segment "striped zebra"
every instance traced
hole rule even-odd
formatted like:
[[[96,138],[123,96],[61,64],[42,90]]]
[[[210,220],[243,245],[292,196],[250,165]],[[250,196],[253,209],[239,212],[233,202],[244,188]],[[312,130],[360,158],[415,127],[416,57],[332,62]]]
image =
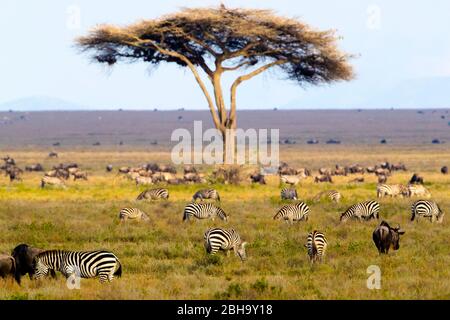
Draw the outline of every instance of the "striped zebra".
[[[325,236],[322,232],[315,230],[313,232],[309,233],[307,238],[307,242],[305,245],[306,249],[307,247],[308,254],[310,258],[310,262],[313,263],[318,261],[321,262],[326,250],[328,243]]]
[[[220,201],[220,197],[218,192],[214,189],[201,189],[203,190],[198,190],[193,196],[193,201],[196,201],[198,198],[201,202],[202,201],[205,199],[210,199]]]
[[[281,199],[284,200],[296,200],[298,199],[297,190],[294,188],[283,188],[281,191]]]
[[[246,254],[245,247],[247,244],[247,242],[242,242],[240,236],[234,229],[230,229],[226,230],[221,228],[210,228],[205,232],[204,237],[204,242],[205,248],[208,254],[214,255],[220,250],[226,251],[228,257],[230,250],[234,250],[235,255],[237,255],[242,261],[246,261]]]
[[[310,210],[308,206],[303,202],[298,202],[300,203],[286,205],[279,209],[279,210],[273,218],[275,220],[283,219],[288,223],[293,224],[294,221],[308,221],[308,217]]]
[[[409,184],[407,188],[408,188],[408,195],[409,197],[418,196],[425,196],[428,198],[432,197],[431,196],[431,194],[423,185],[417,184]]]
[[[412,214],[411,221],[418,221],[420,217],[429,218],[431,222],[435,222],[442,223],[444,214],[438,204],[432,201],[424,200],[418,200],[412,204],[411,210]]]
[[[121,277],[122,273],[122,265],[116,256],[111,252],[99,250],[97,251],[84,251],[78,252],[74,251],[54,250],[44,251],[36,256],[33,263],[34,275],[34,279],[39,279],[48,274],[50,270],[59,271],[67,278],[73,276],[77,276],[83,278],[92,278],[99,276],[100,282],[111,282],[115,276]]]
[[[407,196],[408,194],[408,190],[406,186],[399,184],[392,185],[384,184],[378,184],[377,187],[377,196],[378,198],[382,198],[386,196],[394,197],[401,196],[399,197]]]
[[[216,206],[211,203],[190,203],[185,207],[183,215],[183,221],[190,220],[190,217],[193,216],[198,219],[207,219],[209,218],[214,221],[215,217],[218,216],[221,220],[227,221],[228,217],[222,208]]]
[[[121,222],[124,222],[129,219],[132,220],[139,220],[148,221],[149,219],[148,215],[144,212],[141,210],[137,208],[131,208],[127,207],[120,210],[119,214],[119,218]]]
[[[167,189],[163,188],[157,188],[153,189],[147,189],[140,193],[136,199],[137,200],[143,200],[148,199],[152,200],[163,199],[168,199],[169,197],[169,192]]]
[[[318,202],[321,200],[319,199],[325,198],[330,200],[336,203],[339,203],[342,197],[341,193],[335,190],[330,190],[328,191],[324,191],[317,194],[313,199],[314,202]]]
[[[377,201],[370,200],[361,203],[355,204],[351,206],[341,215],[340,220],[341,222],[345,222],[351,218],[355,218],[360,221],[374,219],[379,219],[379,215],[380,205]]]

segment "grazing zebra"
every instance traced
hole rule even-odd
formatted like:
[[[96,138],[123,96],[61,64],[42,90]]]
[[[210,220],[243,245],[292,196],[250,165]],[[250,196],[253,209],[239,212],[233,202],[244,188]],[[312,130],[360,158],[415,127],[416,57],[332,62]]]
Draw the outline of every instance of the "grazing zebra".
[[[412,209],[412,214],[411,221],[418,221],[420,217],[429,218],[431,222],[435,222],[442,223],[444,214],[438,204],[432,201],[424,200],[418,200],[412,204],[411,211]]]
[[[167,189],[163,188],[156,188],[154,189],[148,189],[139,194],[136,200],[140,200],[149,199],[153,200],[162,199],[168,199],[169,197],[169,192]]]
[[[379,214],[380,206],[377,201],[370,200],[361,203],[355,204],[349,207],[341,216],[340,221],[345,222],[351,218],[356,218],[360,221],[374,219],[379,219]]]
[[[228,257],[229,253],[229,250],[234,250],[235,255],[237,255],[242,261],[246,261],[246,254],[245,247],[248,242],[242,242],[240,236],[234,229],[230,229],[226,230],[221,228],[210,228],[205,232],[204,237],[204,241],[205,248],[208,254],[214,255],[220,250],[226,251]]]
[[[202,201],[205,199],[210,199],[220,201],[220,197],[218,192],[214,189],[204,189],[197,191],[193,196],[193,201],[196,201],[197,199],[201,199],[199,200]]]
[[[317,261],[321,262],[326,250],[328,244],[326,239],[323,233],[319,231],[315,230],[313,232],[309,233],[307,238],[307,242],[305,245],[306,249],[307,247],[308,254],[310,258],[311,263],[317,262]]]
[[[336,203],[339,203],[342,196],[338,191],[334,190],[328,190],[330,191],[325,191],[321,192],[314,197],[313,200],[315,202],[321,201],[319,200],[324,197]]]
[[[409,184],[407,188],[408,188],[408,195],[409,197],[418,196],[425,196],[428,198],[432,197],[431,196],[431,194],[423,185],[417,184]]]
[[[377,196],[378,198],[382,198],[386,196],[394,197],[398,196],[402,197],[408,195],[408,190],[404,185],[398,184],[393,185],[383,184],[378,184],[377,187]]]
[[[283,188],[281,191],[281,199],[284,200],[296,200],[298,199],[297,190],[293,188]]]
[[[188,220],[193,216],[198,219],[206,219],[210,218],[214,221],[216,216],[225,221],[229,220],[227,216],[223,209],[214,205],[211,203],[190,203],[185,207],[183,215],[183,221]]]
[[[100,282],[112,281],[116,274],[119,278],[122,273],[122,267],[120,262],[116,256],[112,253],[107,251],[84,251],[78,252],[74,251],[54,250],[45,251],[37,255],[33,263],[34,273],[34,278],[39,279],[48,274],[50,270],[60,271],[67,278],[75,275],[84,278],[91,278],[99,276]]]
[[[294,221],[303,221],[301,220],[307,221],[310,210],[308,206],[303,202],[298,202],[300,203],[286,205],[279,209],[279,210],[273,218],[274,220],[283,219],[288,223],[293,224]]]
[[[119,214],[119,218],[121,222],[125,222],[127,219],[148,221],[149,219],[148,215],[144,212],[141,210],[137,208],[124,208],[120,210]]]

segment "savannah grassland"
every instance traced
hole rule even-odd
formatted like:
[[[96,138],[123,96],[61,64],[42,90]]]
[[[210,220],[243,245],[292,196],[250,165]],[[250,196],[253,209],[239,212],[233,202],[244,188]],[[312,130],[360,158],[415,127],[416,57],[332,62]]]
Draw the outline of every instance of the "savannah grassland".
[[[450,299],[450,250],[449,197],[450,177],[441,175],[438,169],[450,160],[450,150],[444,146],[435,146],[315,146],[298,145],[281,147],[281,160],[295,166],[305,166],[316,171],[317,167],[356,163],[372,165],[381,161],[404,162],[410,170],[405,173],[394,173],[389,183],[406,183],[414,171],[421,172],[433,196],[446,213],[442,226],[425,221],[410,223],[410,199],[381,200],[381,217],[392,224],[398,223],[407,231],[400,241],[400,250],[380,257],[371,239],[376,222],[338,224],[340,212],[354,202],[376,198],[376,178],[365,174],[366,183],[357,185],[347,183],[355,176],[337,177],[334,184],[314,184],[311,177],[298,186],[299,196],[311,206],[310,221],[290,225],[271,219],[280,206],[278,178],[269,179],[267,186],[251,185],[246,181],[241,186],[215,185],[223,199],[221,205],[230,217],[229,221],[200,221],[182,222],[183,209],[200,185],[169,186],[170,201],[139,203],[133,201],[142,189],[124,177],[103,171],[106,164],[131,165],[149,162],[168,163],[171,155],[166,151],[124,150],[120,152],[106,148],[60,151],[60,159],[46,159],[48,150],[1,150],[16,159],[20,167],[40,161],[46,169],[60,162],[76,161],[90,173],[89,181],[69,181],[67,189],[39,189],[40,173],[25,173],[23,182],[9,183],[5,176],[0,178],[0,252],[9,252],[20,243],[27,243],[41,248],[80,250],[105,249],[113,251],[123,264],[123,277],[102,286],[97,279],[82,279],[80,290],[69,290],[62,275],[56,280],[31,281],[25,276],[21,287],[10,280],[0,280],[0,299]],[[244,264],[234,255],[207,256],[203,246],[203,234],[209,226],[234,227],[249,244],[247,248],[248,259]],[[304,247],[307,233],[314,229],[324,231],[329,241],[328,253],[323,264],[311,266]],[[151,222],[119,224],[118,211],[124,206],[137,206],[149,214]],[[341,204],[325,202],[315,204],[310,201],[317,192],[331,188],[341,191],[344,198]],[[382,271],[381,290],[369,290],[366,286],[369,265],[378,265]],[[204,167],[202,171],[207,172],[213,168]]]

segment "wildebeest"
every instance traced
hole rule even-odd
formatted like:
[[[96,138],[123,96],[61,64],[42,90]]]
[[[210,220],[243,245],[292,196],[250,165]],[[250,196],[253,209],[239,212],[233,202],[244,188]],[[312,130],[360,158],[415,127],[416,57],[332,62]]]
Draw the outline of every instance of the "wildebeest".
[[[264,175],[263,175],[259,173],[254,173],[250,175],[251,182],[253,183],[266,184],[265,178]]]
[[[403,235],[405,232],[398,226],[394,228],[390,227],[388,223],[383,220],[376,228],[373,233],[373,240],[380,254],[388,254],[389,250],[392,246],[393,250],[399,250],[399,245],[400,235]]]
[[[378,175],[378,183],[381,184],[385,184],[387,181],[387,176],[385,175]]]
[[[176,168],[172,165],[162,165],[160,166],[159,167],[159,171],[163,172],[168,173],[176,174],[177,172]]]
[[[31,165],[29,165],[25,167],[25,170],[30,172],[35,171],[39,172],[40,171],[44,171],[44,170],[43,166],[39,163]]]
[[[9,276],[15,278],[18,283],[20,283],[20,279],[17,279],[16,274],[17,274],[16,269],[16,264],[14,259],[12,256],[4,254],[0,254],[0,276],[1,278],[5,278]]]
[[[121,167],[118,169],[119,173],[127,174],[126,173],[130,172],[130,169],[132,168],[128,167]]]
[[[49,185],[61,187],[65,188],[65,185],[62,179],[56,177],[52,177],[44,176],[41,180],[41,188],[43,188],[46,186],[44,185]]]
[[[26,244],[20,244],[14,248],[11,254],[15,261],[16,267],[15,279],[19,283],[22,276],[28,274],[31,280],[34,273],[33,262],[35,256],[42,252],[46,250],[33,247]],[[56,276],[55,271],[51,270],[50,274],[54,279]]]
[[[73,173],[74,181],[76,181],[78,179],[88,180],[88,177],[87,172],[79,171],[77,171]]]
[[[332,170],[329,168],[320,168],[318,171],[320,175],[330,175],[332,174]]]
[[[197,174],[198,172],[196,168],[194,166],[190,165],[186,165],[185,167],[184,165],[184,174]]]
[[[327,182],[331,183],[333,182],[331,176],[331,175],[322,174],[320,175],[315,177],[314,182],[317,183]]]
[[[354,179],[348,182],[352,183],[363,183],[365,181],[364,177],[358,177]]]
[[[12,166],[8,166],[5,171],[8,176],[9,174],[10,182],[11,182],[15,180],[20,181],[22,180],[21,175],[23,172],[24,171],[14,165]]]
[[[52,151],[52,153],[51,151],[48,155],[49,158],[57,158],[58,157],[58,153]]]
[[[110,164],[109,163],[106,167],[106,171],[109,172],[111,172],[113,170],[113,166]]]
[[[441,173],[445,175],[448,174],[448,167],[447,166],[443,166],[441,169]]]
[[[423,177],[420,176],[416,173],[414,173],[409,182],[409,184],[423,184],[424,182]]]

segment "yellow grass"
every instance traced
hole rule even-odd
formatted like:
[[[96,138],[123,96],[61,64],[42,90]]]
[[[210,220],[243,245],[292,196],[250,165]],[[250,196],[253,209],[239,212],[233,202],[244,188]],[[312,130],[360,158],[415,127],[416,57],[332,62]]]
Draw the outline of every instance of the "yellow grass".
[[[82,279],[80,290],[69,290],[61,274],[57,280],[31,281],[25,277],[21,288],[10,280],[0,280],[0,299],[384,299],[450,299],[450,248],[448,244],[450,233],[448,218],[450,177],[441,175],[438,170],[450,157],[450,152],[442,148],[432,155],[425,149],[404,148],[392,149],[379,146],[372,148],[339,147],[297,148],[282,148],[281,159],[295,166],[305,166],[313,169],[338,163],[372,165],[380,161],[404,162],[412,170],[422,173],[433,197],[447,214],[442,225],[422,221],[418,223],[409,222],[411,199],[381,199],[381,217],[393,224],[399,223],[406,231],[400,242],[400,250],[380,257],[370,237],[377,222],[338,224],[339,215],[349,205],[362,200],[375,199],[376,178],[366,174],[365,184],[347,184],[354,176],[336,178],[334,184],[314,184],[311,177],[298,186],[299,196],[311,206],[310,220],[291,226],[271,219],[280,205],[278,179],[272,178],[266,186],[253,186],[246,182],[239,186],[217,185],[222,201],[221,205],[230,216],[229,222],[215,221],[202,221],[182,222],[183,209],[197,189],[204,186],[192,185],[169,186],[170,194],[169,201],[139,203],[134,200],[141,190],[131,180],[103,170],[106,164],[111,163],[116,166],[141,164],[147,162],[170,163],[170,154],[164,151],[156,153],[141,151],[118,152],[105,150],[98,152],[76,150],[60,152],[60,159],[46,159],[46,151],[10,151],[21,166],[40,161],[48,170],[54,163],[75,161],[90,173],[89,181],[69,181],[67,190],[52,188],[41,190],[39,184],[41,173],[25,173],[23,182],[10,184],[5,176],[0,178],[0,252],[9,252],[20,243],[27,243],[38,247],[76,250],[107,249],[113,251],[123,263],[123,277],[103,286],[97,279]],[[221,253],[214,257],[207,256],[203,247],[203,233],[210,226],[234,227],[248,243],[248,259],[244,264],[232,254],[228,257]],[[329,241],[328,253],[323,264],[311,267],[304,246],[307,233],[314,229],[324,231]],[[124,206],[137,206],[149,214],[151,222],[119,224],[118,211]],[[327,202],[315,204],[309,200],[319,191],[332,188],[343,193],[343,202],[337,205]],[[381,290],[370,290],[365,286],[369,275],[365,272],[370,265],[378,265],[382,271]],[[393,174],[388,183],[406,183],[413,171]]]

